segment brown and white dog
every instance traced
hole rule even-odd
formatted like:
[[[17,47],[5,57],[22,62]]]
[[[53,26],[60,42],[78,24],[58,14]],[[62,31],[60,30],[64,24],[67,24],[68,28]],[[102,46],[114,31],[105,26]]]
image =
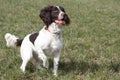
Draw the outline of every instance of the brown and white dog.
[[[41,68],[40,60],[44,61],[43,62],[43,67],[49,68],[49,63],[47,57],[50,54],[52,54],[54,58],[53,61],[54,61],[54,65],[53,72],[56,77],[57,75],[57,73],[59,61],[62,48],[63,44],[62,39],[62,35],[61,31],[64,25],[68,25],[70,22],[70,20],[63,7],[57,6],[47,6],[41,10],[40,15],[39,15],[41,19],[42,19],[45,24],[45,26],[37,33],[28,34],[24,39],[20,39],[16,36],[9,33],[6,33],[5,36],[6,44],[8,47],[12,47],[21,46],[20,49],[21,57],[23,61],[21,66],[20,68],[24,73],[25,71],[25,69],[28,62],[31,61],[38,69]]]

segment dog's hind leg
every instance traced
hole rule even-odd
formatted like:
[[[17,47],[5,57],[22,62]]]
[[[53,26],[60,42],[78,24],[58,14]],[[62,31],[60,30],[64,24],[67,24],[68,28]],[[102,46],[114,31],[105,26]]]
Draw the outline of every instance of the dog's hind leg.
[[[25,72],[25,69],[27,64],[29,60],[23,60],[22,64],[20,68],[22,71],[23,72]]]
[[[41,63],[39,59],[32,58],[31,60],[32,64],[37,68],[35,69],[41,69],[41,64],[39,63]]]
[[[21,50],[20,48],[21,53],[21,57],[23,61],[21,66],[20,68],[24,73],[25,71],[25,70],[27,63],[31,60],[33,56],[32,53],[32,49],[30,47],[26,47],[26,48],[21,46]]]

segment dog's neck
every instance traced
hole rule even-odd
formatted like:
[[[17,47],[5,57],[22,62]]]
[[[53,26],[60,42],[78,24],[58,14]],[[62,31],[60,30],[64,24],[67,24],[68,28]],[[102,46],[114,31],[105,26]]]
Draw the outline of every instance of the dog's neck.
[[[55,34],[60,35],[62,30],[62,25],[59,25],[55,23],[53,23],[44,29],[48,30],[47,31],[53,34]]]

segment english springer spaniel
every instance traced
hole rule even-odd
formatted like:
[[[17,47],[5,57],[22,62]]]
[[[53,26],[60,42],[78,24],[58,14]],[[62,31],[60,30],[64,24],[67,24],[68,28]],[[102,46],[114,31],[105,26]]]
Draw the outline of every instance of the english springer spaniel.
[[[53,58],[54,65],[53,72],[56,77],[57,75],[57,73],[59,61],[62,48],[63,44],[62,37],[61,29],[62,31],[63,26],[70,24],[70,20],[63,7],[57,6],[48,6],[44,8],[43,8],[40,13],[40,17],[43,21],[45,24],[45,26],[37,33],[28,34],[24,39],[18,39],[20,38],[16,36],[6,32],[5,37],[7,47],[14,47],[21,46],[20,49],[21,57],[23,62],[20,68],[24,73],[25,71],[25,69],[28,62],[30,61],[35,65],[37,69],[40,69],[41,67],[40,61],[42,60],[43,64],[42,63],[43,67],[47,68],[49,67],[49,63],[47,57],[50,54],[52,54],[54,59]]]

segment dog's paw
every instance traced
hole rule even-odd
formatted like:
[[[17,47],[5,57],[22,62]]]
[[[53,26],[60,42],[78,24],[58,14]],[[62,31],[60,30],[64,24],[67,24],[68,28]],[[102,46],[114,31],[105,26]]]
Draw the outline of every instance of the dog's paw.
[[[45,61],[43,61],[43,68],[44,66],[47,70],[49,67],[49,61],[47,60]]]

